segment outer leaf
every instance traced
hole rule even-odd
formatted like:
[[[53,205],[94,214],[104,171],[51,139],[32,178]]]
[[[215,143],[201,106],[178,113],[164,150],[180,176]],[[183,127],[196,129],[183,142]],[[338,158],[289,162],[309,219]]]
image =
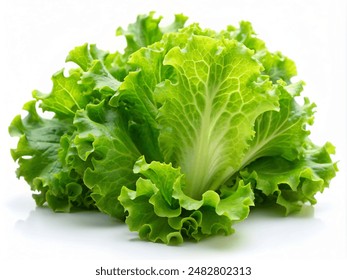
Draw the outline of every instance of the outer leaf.
[[[165,27],[159,26],[162,17],[154,18],[154,12],[152,12],[147,15],[139,15],[135,23],[130,24],[126,30],[120,27],[117,29],[116,34],[125,36],[127,44],[123,54],[118,52],[107,56],[105,60],[107,67],[114,77],[121,81],[123,81],[129,72],[137,69],[133,64],[128,64],[129,57],[135,52],[141,48],[146,47],[156,42],[160,41],[165,33],[175,32],[184,26],[187,19],[184,15],[180,14],[175,15],[174,21],[169,25]]]
[[[110,215],[124,220],[124,211],[117,200],[122,186],[125,185],[133,189],[138,176],[131,171],[136,160],[140,155],[133,143],[127,132],[127,127],[125,122],[116,110],[106,105],[104,101],[99,104],[87,106],[86,110],[78,111],[74,123],[77,129],[78,133],[74,141],[79,155],[81,159],[86,160],[91,159],[92,167],[86,169],[84,175],[84,182],[92,191],[92,197],[95,201],[97,207],[102,211]]]
[[[233,232],[231,227],[234,222],[242,220],[247,217],[249,210],[249,206],[253,204],[253,193],[249,185],[245,185],[241,182],[239,186],[229,189],[222,199],[215,191],[208,191],[204,193],[201,200],[195,200],[184,194],[182,190],[185,184],[184,176],[179,169],[174,168],[169,164],[154,162],[147,164],[142,156],[136,163],[134,170],[135,173],[140,173],[147,179],[139,178],[136,184],[136,190],[130,190],[123,186],[119,200],[129,214],[126,221],[131,231],[139,231],[140,238],[156,242],[162,242],[168,244],[175,244],[183,242],[184,238],[196,241],[209,236],[219,234],[229,235]],[[168,202],[168,194],[172,194],[171,198]]]
[[[221,34],[223,37],[236,39],[238,41],[242,43],[247,47],[255,51],[255,57],[261,62],[264,67],[263,73],[269,76],[271,80],[276,84],[278,80],[282,80],[290,84],[290,79],[297,74],[296,67],[295,63],[290,59],[286,57],[279,52],[271,53],[266,47],[265,42],[257,37],[250,22],[242,21],[241,20],[239,28],[236,28],[232,26],[228,26],[227,32],[222,30]]]
[[[108,96],[113,95],[119,86],[119,81],[112,76],[104,65],[104,59],[107,53],[97,49],[95,45],[88,46],[86,43],[83,46],[77,47],[70,52],[66,60],[74,62],[80,66],[83,71],[76,69],[71,70],[69,76],[65,77],[62,70],[53,75],[52,79],[53,83],[53,90],[48,94],[44,94],[36,90],[33,93],[33,97],[38,100],[42,100],[41,107],[44,111],[54,112],[58,118],[69,118],[72,120],[77,110],[84,109],[88,103],[99,102]]]
[[[260,51],[266,50],[266,47],[265,42],[257,37],[251,23],[246,21],[241,21],[239,25],[239,29],[232,26],[228,26],[226,31],[222,31],[221,34],[222,35],[230,39],[235,39],[243,44],[250,49],[255,50],[256,53]]]
[[[94,90],[93,95],[93,99],[103,99],[114,94],[119,87],[120,82],[113,76],[106,66],[106,62],[105,61],[108,55],[108,53],[104,51],[100,50],[93,44],[89,46],[85,43],[84,45],[77,47],[71,51],[66,59],[66,61],[74,62],[81,67],[84,72],[81,78],[81,84],[89,91]],[[101,96],[97,94],[99,92]]]
[[[279,96],[280,110],[278,111],[269,111],[264,113],[258,117],[255,123],[255,138],[251,141],[247,152],[242,160],[242,167],[259,158],[266,156],[280,156],[289,160],[293,160],[299,157],[303,151],[303,144],[310,132],[308,131],[306,126],[313,123],[313,109],[315,105],[310,103],[306,98],[304,105],[300,105],[296,102],[295,97],[299,96],[303,88],[303,83],[299,82],[288,86],[283,85],[279,85],[277,92]]]
[[[131,231],[138,231],[140,238],[154,242],[162,242],[168,244],[178,244],[183,242],[183,237],[179,232],[172,229],[168,223],[168,217],[158,217],[153,210],[153,206],[148,201],[151,194],[149,193],[145,195],[138,196],[135,191],[130,190],[123,186],[119,200],[129,214],[126,221]],[[137,184],[137,188],[141,193],[143,183],[140,178]]]
[[[253,137],[253,125],[256,118],[265,111],[275,109],[276,98],[268,93],[271,89],[271,83],[266,82],[257,83],[257,78],[260,78],[261,66],[252,57],[252,52],[235,41],[223,40],[218,40],[204,36],[192,35],[185,48],[176,47],[170,50],[164,59],[164,65],[172,65],[176,71],[178,82],[174,84],[167,82],[160,88],[161,96],[166,96],[165,103],[161,109],[158,119],[161,130],[159,141],[165,160],[181,167],[187,181],[186,193],[197,199],[208,189],[216,190],[239,168],[248,141]]]
[[[72,119],[76,111],[80,109],[85,107],[89,102],[89,98],[83,94],[83,90],[82,86],[78,84],[81,74],[76,71],[72,73],[69,77],[64,77],[63,71],[60,71],[53,75],[52,79],[53,83],[53,88],[50,94],[44,94],[38,91],[33,91],[33,97],[38,100],[42,100],[41,107],[44,111],[50,111],[55,113],[59,117],[68,117]]]
[[[149,164],[146,163],[144,157],[137,161],[133,169],[135,174],[140,173],[146,177],[151,179],[154,185],[160,185],[160,191],[162,196],[170,206],[175,202],[172,200],[173,185],[175,185],[177,181],[180,181],[182,176],[179,169],[172,168],[171,164],[165,165],[154,161]]]
[[[68,138],[72,130],[72,126],[69,120],[65,121],[56,119],[44,119],[37,114],[35,106],[36,102],[32,101],[25,104],[24,109],[28,111],[28,115],[23,119],[18,115],[12,122],[9,131],[12,136],[19,136],[20,138],[16,149],[11,150],[12,156],[14,160],[18,160],[19,167],[17,170],[17,176],[25,179],[31,187],[32,190],[36,192],[33,196],[40,207],[47,202],[49,207],[56,211],[68,212],[74,208],[92,208],[93,204],[88,199],[89,195],[88,190],[83,183],[80,176],[72,176],[71,169],[60,160],[59,153],[63,152],[64,148],[61,144],[61,136]]]
[[[108,53],[99,49],[94,44],[88,45],[87,43],[83,45],[76,47],[72,50],[69,53],[66,59],[66,62],[73,62],[80,66],[83,71],[87,72],[89,68],[91,68],[95,60],[103,61],[107,55]]]
[[[159,160],[162,158],[159,150],[157,138],[158,138],[158,132],[157,123],[155,119],[158,111],[157,107],[154,101],[153,91],[157,83],[161,81],[160,75],[161,71],[157,69],[156,65],[160,64],[163,59],[163,53],[150,49],[141,49],[133,55],[133,59],[129,62],[136,61],[137,67],[141,67],[141,71],[131,72],[125,79],[120,88],[118,93],[111,99],[110,104],[118,108],[122,111],[123,115],[127,117],[129,124],[129,131],[140,152],[150,159],[153,160]]]
[[[329,154],[333,153],[334,149],[332,145],[328,143],[323,147],[318,147],[308,142],[308,146],[304,158],[291,161],[286,160],[280,157],[266,157],[259,159],[247,167],[244,171],[240,172],[242,178],[247,181],[252,182],[256,190],[260,191],[266,196],[265,201],[274,198],[276,203],[284,207],[287,214],[300,210],[302,206],[305,202],[316,203],[315,194],[324,190],[329,184],[331,179],[335,176],[337,169],[336,164],[332,162]]]
[[[295,65],[294,61],[285,56],[279,52],[272,53],[266,50],[266,51],[259,52],[256,56],[264,67],[264,74],[269,75],[270,79],[276,84],[279,80],[282,80],[289,84],[291,78],[297,75],[296,65]]]
[[[175,32],[182,28],[188,18],[181,14],[176,15],[173,23],[168,26],[163,28],[159,26],[162,17],[154,18],[154,12],[152,12],[147,15],[139,15],[135,23],[129,24],[128,28],[129,29],[125,30],[120,27],[117,30],[116,35],[125,35],[127,43],[127,46],[125,50],[125,55],[129,56],[130,55],[142,47],[146,47],[156,42],[160,41],[164,33]]]

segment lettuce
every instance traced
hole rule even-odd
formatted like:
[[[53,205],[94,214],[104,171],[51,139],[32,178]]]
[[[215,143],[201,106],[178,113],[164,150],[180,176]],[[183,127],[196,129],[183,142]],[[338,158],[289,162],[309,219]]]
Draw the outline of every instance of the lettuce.
[[[37,205],[46,205],[55,211],[64,212],[86,209],[96,209],[126,222],[131,231],[137,231],[141,239],[169,244],[177,244],[187,240],[199,240],[214,235],[230,235],[234,224],[247,218],[251,207],[267,203],[281,206],[286,214],[300,210],[305,203],[316,204],[315,194],[328,187],[338,168],[331,158],[335,148],[328,142],[321,147],[313,143],[309,136],[316,105],[301,95],[305,82],[290,82],[296,74],[295,63],[279,52],[271,53],[263,41],[256,36],[249,22],[241,22],[239,27],[230,26],[219,32],[201,28],[196,23],[185,26],[187,16],[176,15],[173,23],[166,27],[160,25],[161,17],[156,18],[151,14],[138,16],[136,22],[129,25],[127,30],[118,27],[116,35],[125,35],[127,45],[123,52],[109,53],[87,44],[75,48],[68,54],[67,61],[75,63],[76,67],[65,76],[63,69],[52,76],[53,88],[49,94],[33,91],[33,99],[24,105],[26,116],[16,115],[9,128],[10,135],[19,137],[18,146],[11,150],[13,159],[18,162],[17,176],[25,179],[32,189]],[[51,112],[52,117],[46,117],[45,111]]]

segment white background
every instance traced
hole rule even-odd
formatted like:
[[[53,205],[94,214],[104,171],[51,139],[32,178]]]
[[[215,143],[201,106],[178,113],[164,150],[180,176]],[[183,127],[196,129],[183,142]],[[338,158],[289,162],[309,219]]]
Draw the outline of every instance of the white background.
[[[184,269],[191,265],[253,265],[253,276],[243,279],[303,279],[318,276],[347,275],[343,265],[347,264],[346,225],[346,49],[346,3],[338,0],[320,1],[292,0],[288,1],[253,0],[233,1],[204,0],[190,1],[134,1],[89,0],[79,1],[12,0],[8,1],[0,0],[0,89],[1,93],[0,124],[0,175],[1,180],[0,209],[0,277],[4,279],[18,279],[22,277],[41,279],[73,278],[96,279],[95,269],[99,267],[160,265],[171,268],[177,267]],[[15,176],[16,165],[12,162],[9,149],[15,146],[17,139],[11,139],[8,135],[7,128],[14,116],[20,113],[22,105],[31,98],[31,92],[34,88],[46,93],[51,90],[51,75],[65,66],[64,61],[69,50],[86,42],[96,43],[99,48],[112,51],[122,46],[123,40],[114,36],[116,28],[134,22],[137,15],[147,13],[152,10],[165,17],[163,22],[171,22],[175,13],[183,13],[190,18],[189,22],[199,22],[202,26],[219,30],[230,24],[237,25],[240,20],[248,20],[271,51],[279,50],[297,63],[298,77],[307,83],[303,94],[317,104],[315,123],[312,129],[312,138],[318,145],[330,141],[337,147],[337,153],[334,159],[338,161],[340,171],[324,193],[317,195],[318,203],[315,207],[306,206],[301,213],[284,218],[279,214],[265,209],[252,212],[247,220],[235,226],[236,233],[227,237],[215,237],[196,244],[188,243],[175,247],[140,241],[135,233],[130,233],[126,225],[119,223],[100,213],[56,214],[47,209],[36,208],[29,189],[25,182],[17,180]]]

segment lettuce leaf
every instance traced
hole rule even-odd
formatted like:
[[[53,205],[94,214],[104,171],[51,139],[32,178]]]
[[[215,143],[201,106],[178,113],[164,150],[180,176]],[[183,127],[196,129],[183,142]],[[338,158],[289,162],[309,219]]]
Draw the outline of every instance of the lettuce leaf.
[[[46,119],[38,115],[36,108],[36,101],[31,101],[25,104],[24,109],[29,113],[23,120],[19,114],[13,121],[9,127],[9,131],[12,136],[20,136],[19,141],[16,149],[12,149],[11,153],[14,160],[18,160],[19,167],[17,170],[17,176],[25,179],[31,187],[34,192],[33,197],[38,205],[43,206],[46,202],[54,211],[67,212],[77,208],[94,208],[94,203],[89,199],[90,192],[83,182],[82,178],[75,173],[72,167],[64,163],[62,156],[69,146],[67,142],[73,129],[71,124],[68,120]]]
[[[337,168],[336,163],[331,162],[330,154],[334,152],[334,147],[329,143],[321,147],[309,143],[305,149],[305,155],[299,159],[289,161],[282,157],[264,157],[257,160],[240,172],[240,174],[244,181],[252,184],[255,192],[260,192],[260,198],[257,202],[258,204],[269,203],[275,203],[284,208],[286,215],[300,210],[304,203],[308,202],[313,205],[318,201],[315,198],[316,193],[324,191],[324,188],[328,187],[331,180],[336,174]]]
[[[124,219],[124,210],[117,200],[122,186],[126,185],[130,187],[135,186],[135,182],[138,176],[132,172],[133,166],[140,154],[127,132],[126,123],[120,114],[113,108],[102,102],[96,105],[90,103],[85,110],[78,111],[75,117],[74,124],[77,129],[77,134],[74,141],[79,157],[83,160],[91,160],[91,166],[85,169],[83,176],[84,183],[92,192],[91,196],[94,201],[96,206],[103,212],[119,219]]]
[[[165,99],[164,104],[160,110],[158,120],[161,130],[159,141],[165,160],[181,167],[187,181],[186,193],[197,200],[207,189],[216,190],[238,169],[248,142],[253,137],[253,126],[256,118],[265,111],[276,109],[276,97],[271,94],[271,84],[265,81],[260,89],[258,82],[262,79],[260,71],[261,66],[252,57],[252,53],[235,41],[220,41],[209,37],[193,35],[187,42],[184,48],[175,47],[168,52],[163,63],[175,67],[178,83],[166,83],[160,87],[161,94]]]
[[[231,226],[236,222],[245,219],[249,212],[249,206],[253,205],[253,193],[250,184],[244,185],[241,180],[239,185],[232,188],[222,197],[214,191],[210,190],[203,193],[201,199],[197,200],[185,194],[183,190],[186,184],[185,175],[181,173],[180,168],[175,168],[170,164],[160,163],[153,160],[149,165],[142,156],[136,163],[134,167],[134,173],[138,173],[143,176],[136,181],[136,190],[131,190],[123,186],[119,200],[128,213],[126,221],[130,230],[139,232],[140,238],[155,242],[162,242],[168,244],[177,244],[181,243],[186,239],[198,241],[209,236],[218,234],[227,235],[231,234],[233,231]]]

